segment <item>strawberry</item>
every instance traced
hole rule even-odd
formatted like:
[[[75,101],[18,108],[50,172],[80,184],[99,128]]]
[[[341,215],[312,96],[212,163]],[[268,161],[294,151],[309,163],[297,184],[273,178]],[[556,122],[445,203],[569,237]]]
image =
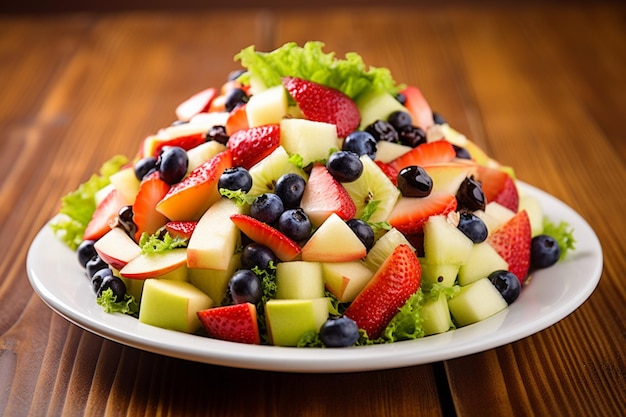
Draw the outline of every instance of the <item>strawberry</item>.
[[[209,337],[234,342],[252,344],[260,344],[260,337],[257,320],[257,314],[256,307],[250,303],[240,304],[216,307],[198,311],[197,315],[206,331]]]
[[[481,186],[487,202],[494,201],[508,208],[514,212],[517,212],[519,207],[519,196],[517,188],[513,179],[509,174],[504,171],[499,169],[480,166],[477,172],[477,180],[481,181]]]
[[[182,148],[187,151],[201,144],[206,142],[206,133],[195,133],[197,134],[192,134],[173,138],[168,140],[160,141],[156,144],[152,156],[157,157],[159,156],[164,147],[173,146]]]
[[[389,164],[383,162],[379,160],[374,161],[383,172],[391,181],[396,187],[397,185],[397,181],[398,171]]]
[[[445,215],[455,210],[457,206],[457,201],[454,195],[445,191],[434,191],[426,197],[420,198],[400,197],[396,205],[389,216],[388,221],[391,225],[406,235],[420,234],[423,230],[423,226],[430,216],[440,214]]]
[[[184,121],[189,121],[194,116],[199,113],[208,111],[209,108],[213,100],[217,95],[217,90],[214,88],[208,88],[195,94],[177,106],[175,112],[178,119]]]
[[[354,320],[361,329],[365,330],[371,339],[377,338],[402,306],[419,288],[421,279],[421,267],[417,257],[407,244],[400,244],[394,250],[390,256],[386,259],[366,286],[357,296],[345,312],[346,316]]]
[[[247,110],[246,104],[242,104],[237,106],[230,112],[227,120],[225,126],[226,132],[229,136],[240,130],[245,130],[249,128],[246,108]]]
[[[248,169],[263,159],[274,151],[280,145],[280,125],[276,124],[260,126],[238,131],[231,135],[227,142],[227,146],[231,153],[233,166],[241,166]]]
[[[191,236],[196,227],[197,223],[196,221],[173,221],[166,223],[165,228],[168,233],[173,237],[184,239],[190,239]]]
[[[455,159],[456,153],[451,143],[445,140],[438,140],[433,142],[424,143],[414,148],[390,162],[389,165],[397,171],[411,165],[422,166],[450,162]]]
[[[297,243],[290,239],[277,229],[250,216],[242,214],[233,214],[230,218],[244,234],[254,241],[262,244],[270,248],[281,261],[289,261],[294,259],[300,254],[301,250]]]
[[[359,127],[360,119],[360,112],[354,101],[349,97],[340,91],[314,82],[292,77],[283,77],[282,82],[286,89],[296,102],[306,119],[314,121],[328,123],[336,125],[337,129],[337,136],[344,137]]]
[[[144,232],[151,234],[155,233],[158,229],[167,223],[168,218],[156,210],[156,206],[167,193],[170,189],[169,185],[159,178],[159,173],[155,172],[147,176],[141,183],[133,207],[133,220],[137,227],[137,231],[135,235],[136,242],[140,240],[139,239]]]
[[[531,227],[529,218],[526,211],[522,210],[500,227],[490,234],[487,241],[496,251],[509,265],[509,271],[516,275],[522,284],[527,276],[530,263],[531,237]]]
[[[312,169],[302,197],[300,205],[314,225],[320,225],[329,216],[335,212],[341,219],[346,220],[352,219],[356,213],[356,205],[344,187],[332,176],[324,165],[316,164]]]
[[[125,202],[119,193],[113,188],[98,205],[95,210],[83,234],[83,240],[96,240],[100,238],[109,231],[114,224],[119,212],[121,208],[125,206]]]
[[[408,112],[412,115],[413,124],[420,127],[425,131],[434,124],[432,111],[428,103],[419,89],[413,86],[409,86],[400,92],[406,97],[405,107],[410,111]]]

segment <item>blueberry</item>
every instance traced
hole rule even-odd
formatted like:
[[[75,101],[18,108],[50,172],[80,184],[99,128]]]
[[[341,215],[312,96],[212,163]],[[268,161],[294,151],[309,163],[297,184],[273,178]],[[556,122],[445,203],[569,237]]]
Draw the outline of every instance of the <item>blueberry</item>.
[[[294,173],[288,173],[279,177],[275,185],[274,192],[282,200],[283,204],[286,209],[299,207],[300,203],[306,184],[306,182],[302,176]]]
[[[356,153],[349,151],[339,151],[331,154],[328,159],[326,166],[330,174],[339,182],[352,182],[359,178],[363,171],[363,164],[359,157]]]
[[[117,302],[123,301],[126,293],[126,286],[122,280],[118,277],[112,275],[103,277],[102,283],[97,293],[96,294],[99,298],[105,290],[111,289],[115,300]]]
[[[282,201],[278,195],[271,193],[264,193],[255,198],[250,208],[250,215],[260,221],[270,224],[274,224],[278,219],[285,209]]]
[[[472,177],[469,177],[464,179],[459,188],[456,195],[457,203],[459,209],[465,209],[471,211],[484,210],[486,205],[486,201],[484,193],[483,194],[481,183],[477,181]]]
[[[491,273],[488,278],[509,305],[513,303],[518,297],[521,291],[521,283],[516,275],[506,270],[498,270]]]
[[[471,240],[475,243],[480,243],[486,240],[488,234],[488,230],[486,225],[481,218],[470,212],[462,211],[460,214],[459,220],[458,229],[462,232]]]
[[[376,139],[370,133],[363,131],[354,131],[347,135],[342,144],[342,150],[347,151],[351,151],[360,156],[367,155],[373,160],[375,159],[377,148]]]
[[[426,143],[427,139],[426,134],[424,130],[418,127],[410,125],[401,129],[398,133],[400,144],[414,148],[424,143]]]
[[[289,209],[282,213],[278,221],[278,228],[284,235],[297,242],[303,241],[309,238],[311,234],[312,225],[306,213],[300,208],[296,208],[294,209]]]
[[[413,197],[422,198],[427,196],[431,193],[433,185],[432,179],[422,167],[412,165],[402,169],[398,174],[397,179],[398,188],[399,188],[403,196],[408,197]]]
[[[466,159],[471,160],[471,156],[469,152],[466,148],[452,144],[453,148],[454,148],[456,157],[460,159]]]
[[[404,128],[412,125],[412,120],[411,116],[408,112],[404,111],[393,111],[388,117],[388,121],[394,128],[398,132]]]
[[[400,104],[405,105],[406,103],[407,98],[405,94],[401,93],[397,93],[395,97],[395,98]]]
[[[553,237],[544,234],[533,237],[531,244],[531,267],[534,269],[540,269],[549,267],[555,264],[560,259],[561,251],[557,241]]]
[[[160,179],[166,183],[172,185],[181,181],[187,173],[188,165],[188,157],[187,153],[183,148],[175,146],[165,147],[160,154],[157,162]]]
[[[433,112],[433,122],[438,125],[441,125],[446,123],[446,121],[444,117],[439,113],[435,112]]]
[[[97,255],[94,245],[96,240],[83,240],[77,248],[77,255],[79,263],[85,269],[88,262],[91,258]]]
[[[248,101],[248,97],[245,91],[240,88],[233,88],[226,93],[225,98],[225,110],[228,112],[232,111],[237,106],[247,102]]]
[[[263,270],[269,269],[270,263],[277,265],[278,259],[271,249],[264,245],[259,243],[254,242],[244,246],[241,256],[241,262],[244,267],[251,269],[255,267],[255,266]]]
[[[358,326],[355,321],[346,316],[342,316],[337,318],[330,318],[321,326],[319,334],[320,340],[328,347],[343,347],[352,346],[360,337]]]
[[[109,267],[107,263],[100,258],[99,255],[94,255],[86,264],[86,270],[88,278],[91,279],[95,273],[101,269],[107,268]]]
[[[399,140],[398,132],[396,130],[390,123],[382,120],[376,120],[375,122],[366,127],[365,131],[371,134],[377,142],[380,141],[384,141],[397,143]]]
[[[91,281],[92,286],[94,293],[98,294],[99,292],[101,293],[100,289],[105,278],[109,276],[112,276],[113,274],[112,270],[110,268],[106,267],[99,270],[92,276]]]
[[[125,231],[127,235],[133,238],[137,230],[137,227],[133,220],[134,216],[133,210],[132,206],[124,206],[119,210],[118,215],[118,225]]]
[[[359,238],[366,248],[367,252],[373,247],[375,240],[374,232],[371,226],[364,221],[360,219],[349,219],[346,223],[355,234]]]
[[[150,156],[149,157],[145,157],[138,160],[134,165],[134,172],[137,179],[141,181],[145,177],[153,172],[157,171],[157,158]]]
[[[206,134],[206,141],[212,140],[225,145],[229,138],[228,133],[227,135],[225,126],[221,125],[216,125],[211,127]]]
[[[218,182],[218,189],[224,188],[233,191],[242,191],[246,193],[252,188],[253,180],[248,170],[243,167],[237,166],[239,167],[226,168],[223,172]]]
[[[236,271],[230,279],[228,285],[230,293],[234,303],[237,304],[249,303],[256,304],[261,300],[262,294],[262,286],[259,277],[249,269],[241,269]]]

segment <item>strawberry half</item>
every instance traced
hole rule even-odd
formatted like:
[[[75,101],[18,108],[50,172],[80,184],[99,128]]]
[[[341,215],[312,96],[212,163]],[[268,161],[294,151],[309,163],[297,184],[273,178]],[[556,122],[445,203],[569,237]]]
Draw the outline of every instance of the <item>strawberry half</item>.
[[[170,235],[170,236],[189,240],[197,224],[197,221],[173,221],[165,224],[165,229]]]
[[[514,212],[517,212],[519,207],[519,194],[515,182],[511,176],[502,170],[488,167],[478,166],[477,179],[481,182],[481,186],[487,202],[494,201],[508,208]]]
[[[386,259],[366,286],[357,296],[345,312],[346,316],[354,320],[360,328],[365,330],[370,338],[374,339],[378,337],[393,317],[397,314],[399,309],[420,286],[421,278],[421,267],[417,257],[407,244],[400,244],[394,250],[390,256]]]
[[[438,140],[433,142],[424,143],[414,148],[390,162],[388,164],[398,172],[405,167],[413,165],[420,166],[430,165],[440,163],[447,163],[452,161],[456,158],[456,153],[451,143],[445,140]]]
[[[213,100],[217,95],[217,90],[214,88],[208,88],[195,94],[177,106],[175,112],[178,119],[184,121],[188,121],[197,114],[208,110]]]
[[[296,102],[306,119],[319,122],[323,122],[333,124],[337,126],[337,133],[339,137],[345,137],[359,126],[360,120],[360,112],[354,101],[348,96],[339,90],[313,82],[293,77],[283,77],[282,82],[286,89]]]
[[[430,216],[439,214],[446,215],[450,212],[456,210],[457,204],[456,197],[451,193],[444,191],[434,191],[426,197],[420,198],[400,197],[388,219],[389,223],[405,235],[414,235],[422,233],[424,224]]]
[[[398,171],[390,165],[379,160],[375,160],[376,165],[377,165],[390,180],[396,187],[397,185],[397,181]]]
[[[513,217],[489,236],[487,241],[496,251],[509,265],[509,271],[516,275],[522,284],[528,275],[530,261],[531,239],[531,227],[529,218],[526,211],[522,210]]]
[[[133,220],[137,227],[137,231],[134,238],[137,242],[144,232],[151,234],[155,233],[158,229],[167,223],[168,218],[156,210],[156,206],[170,190],[170,186],[159,178],[159,173],[155,172],[147,176],[141,183],[133,207]]]
[[[417,87],[409,86],[400,92],[406,97],[405,107],[410,111],[408,112],[412,115],[413,124],[420,127],[426,131],[434,124],[432,111],[428,103],[420,90]]]
[[[248,169],[263,159],[274,151],[280,144],[280,125],[275,124],[260,126],[238,131],[231,135],[226,145],[231,152],[233,166],[241,166]]]
[[[95,210],[83,234],[83,240],[97,240],[109,231],[115,222],[116,219],[121,208],[125,206],[125,202],[119,193],[113,188],[98,205]]]
[[[234,305],[224,306],[206,309],[197,312],[197,316],[210,337],[222,340],[241,343],[254,344],[260,344],[260,336],[258,327],[256,307],[250,303],[243,303]]]
[[[300,253],[301,249],[297,243],[290,239],[281,232],[265,223],[258,220],[250,216],[242,214],[233,214],[230,218],[245,235],[255,242],[260,243],[270,248],[281,261],[290,261],[297,257]]]
[[[172,147],[174,146],[182,148],[187,151],[201,144],[206,142],[206,133],[198,133],[189,135],[177,137],[164,141],[159,141],[159,143],[155,145],[155,149],[151,156],[158,157],[165,146],[166,147]]]
[[[317,226],[324,222],[332,213],[336,213],[341,219],[346,220],[352,219],[356,213],[356,205],[344,187],[332,176],[324,165],[316,164],[312,169],[301,200],[300,206],[309,217],[312,223]]]

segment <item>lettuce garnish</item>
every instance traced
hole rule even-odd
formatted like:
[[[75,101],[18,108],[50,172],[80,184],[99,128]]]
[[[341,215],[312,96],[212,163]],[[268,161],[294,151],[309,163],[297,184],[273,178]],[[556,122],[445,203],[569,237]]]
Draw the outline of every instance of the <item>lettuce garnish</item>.
[[[240,77],[240,82],[249,83],[252,76],[262,81],[265,87],[280,85],[282,77],[289,76],[300,78],[338,89],[353,99],[368,91],[386,91],[394,95],[403,87],[396,84],[388,68],[367,67],[359,54],[352,52],[345,54],[345,59],[337,59],[334,53],[323,53],[324,42],[312,41],[306,43],[301,47],[294,42],[290,42],[270,52],[262,52],[256,51],[254,45],[248,47],[239,52],[235,57],[249,71]]]
[[[552,237],[557,241],[561,252],[559,260],[563,260],[566,256],[568,251],[575,249],[575,239],[573,235],[573,228],[566,222],[562,220],[558,225],[553,223],[550,219],[544,216],[543,225],[543,233]]]
[[[89,180],[82,184],[74,191],[63,197],[61,201],[61,208],[58,216],[49,224],[56,236],[74,251],[82,241],[82,237],[87,226],[96,208],[96,203],[95,196],[98,191],[110,184],[110,176],[119,171],[121,167],[128,163],[128,159],[125,156],[117,155],[104,163],[100,169],[98,174],[93,174]]]
[[[183,238],[170,236],[169,232],[162,233],[158,232],[152,235],[144,232],[141,236],[138,244],[141,248],[141,252],[144,254],[149,254],[165,252],[177,248],[187,248],[188,240]]]
[[[237,190],[235,191],[224,188],[219,188],[219,194],[234,201],[236,205],[240,206],[251,205],[257,197],[256,195],[251,195],[241,190]]]
[[[128,294],[125,294],[124,300],[118,301],[116,296],[113,293],[112,289],[108,288],[102,292],[102,295],[96,299],[97,304],[103,307],[104,311],[108,313],[113,313],[117,312],[131,315],[137,317],[139,312],[139,306],[134,297]]]

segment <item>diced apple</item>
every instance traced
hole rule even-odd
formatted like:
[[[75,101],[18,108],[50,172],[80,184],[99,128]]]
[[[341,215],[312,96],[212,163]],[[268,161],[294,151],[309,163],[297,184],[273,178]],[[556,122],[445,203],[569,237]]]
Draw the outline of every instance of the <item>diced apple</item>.
[[[282,85],[278,85],[265,90],[250,97],[246,110],[248,123],[249,127],[254,127],[269,124],[279,124],[287,112],[288,103],[286,90]]]
[[[322,270],[324,283],[327,290],[335,296],[341,302],[351,302],[366,285],[370,281],[374,274],[365,264],[360,261],[355,261],[351,262],[344,262],[334,263],[328,262],[322,263]]]
[[[447,332],[452,326],[452,322],[446,296],[444,292],[440,292],[438,298],[426,301],[423,305],[421,311],[421,316],[423,319],[422,327],[423,326],[425,336]]]
[[[322,298],[324,295],[324,284],[322,276],[322,265],[318,262],[296,261],[278,263],[276,270],[276,285],[277,289],[276,294],[276,299],[305,299]]]
[[[372,272],[376,272],[385,260],[388,258],[398,245],[403,244],[407,244],[414,250],[412,246],[403,234],[396,229],[392,228],[379,238],[370,250],[367,255],[364,263]]]
[[[122,169],[109,177],[111,184],[114,186],[118,193],[124,200],[127,205],[130,205],[134,204],[136,195],[139,190],[140,182],[135,175],[134,168],[131,166]]]
[[[456,194],[461,184],[464,180],[475,172],[475,164],[471,162],[452,162],[448,163],[443,163],[428,165],[424,165],[423,167],[431,178],[433,182],[433,191],[445,191],[452,194]]]
[[[442,215],[436,215],[429,218],[424,225],[424,249],[426,262],[432,264],[454,264],[461,265],[467,262],[473,245],[473,242],[455,226],[448,221],[446,216]]]
[[[510,220],[515,214],[513,211],[494,201],[487,203],[485,208],[485,212],[489,217],[489,218],[494,220],[493,224],[485,223],[488,227],[489,232],[493,231]]]
[[[129,237],[123,229],[118,227],[114,227],[95,243],[94,247],[101,259],[107,263],[110,267],[118,270],[122,268],[129,262],[141,254],[141,249],[133,239]]]
[[[237,253],[232,256],[227,269],[223,270],[210,269],[190,268],[188,272],[189,277],[189,281],[205,293],[212,299],[219,303],[223,300],[226,294],[228,283],[233,274],[241,265],[240,261],[241,253]]]
[[[386,141],[377,141],[376,159],[384,163],[388,163],[394,160],[412,149],[411,147],[404,145],[392,142]]]
[[[508,305],[500,293],[491,282],[488,278],[483,278],[469,285],[462,287],[459,293],[448,301],[448,305],[451,315],[459,326],[464,326],[478,322],[492,316],[505,309]]]
[[[210,297],[188,282],[162,279],[147,279],[144,284],[139,315],[139,322],[163,328],[189,333],[195,332],[201,325],[196,313],[212,306],[214,302]]]
[[[316,299],[288,300],[273,299],[268,301],[265,305],[266,322],[271,343],[278,346],[296,346],[301,337],[308,332],[318,332],[322,324],[327,320],[329,313],[329,302],[328,298],[318,298]]]
[[[337,215],[332,213],[314,233],[302,249],[301,255],[303,261],[324,262],[345,262],[360,259],[366,256],[367,250],[361,241],[345,222]]]
[[[339,144],[336,127],[334,124],[319,122],[303,119],[282,119],[280,123],[280,130],[281,136],[280,143],[289,154],[299,154],[302,158],[303,167],[315,161],[324,160],[328,158],[330,149],[339,149]]]
[[[120,275],[125,278],[145,280],[151,278],[160,278],[177,270],[181,270],[167,277],[172,278],[173,276],[186,278],[187,274],[187,256],[185,248],[178,248],[169,251],[143,254],[136,257],[125,265],[120,271]]]
[[[486,242],[482,242],[474,245],[470,253],[468,261],[460,267],[458,278],[459,285],[464,286],[488,276],[492,272],[499,270],[508,270],[508,263]]]
[[[536,197],[531,195],[525,194],[520,196],[519,205],[518,211],[526,210],[528,214],[531,226],[531,236],[534,237],[542,233],[543,231],[543,212],[540,204]]]
[[[219,153],[226,150],[226,146],[216,141],[208,141],[191,149],[187,151],[188,161],[188,165],[187,174],[191,173],[193,170]]]
[[[230,199],[221,198],[207,210],[198,222],[188,243],[187,252],[187,263],[190,268],[199,268],[221,270],[228,269],[237,244],[240,238],[239,228],[230,220],[230,215],[242,213],[243,209]]]

